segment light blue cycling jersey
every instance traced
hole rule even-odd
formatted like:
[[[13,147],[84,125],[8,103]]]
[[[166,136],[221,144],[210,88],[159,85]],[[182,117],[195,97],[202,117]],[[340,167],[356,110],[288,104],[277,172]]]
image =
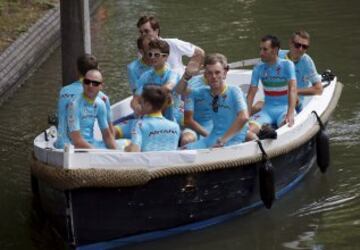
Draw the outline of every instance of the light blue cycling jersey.
[[[321,82],[321,77],[318,73],[314,63],[310,56],[308,54],[304,54],[298,61],[294,62],[296,74],[297,88],[308,88],[314,85],[318,82]],[[288,56],[289,50],[280,50],[279,53],[279,57],[281,58],[291,60]],[[302,102],[304,98],[304,96],[299,95],[300,101]]]
[[[109,127],[106,108],[106,106],[99,96],[93,101],[88,98],[82,94],[75,99],[70,101],[68,105],[67,111],[68,111],[67,121],[69,132],[79,131],[81,135],[87,142],[96,146],[97,142],[95,141],[93,132],[95,120],[97,119],[99,126],[100,130],[106,129]]]
[[[57,138],[54,146],[59,149],[63,149],[66,143],[70,143],[69,139],[67,121],[67,111],[68,103],[72,100],[79,96],[83,92],[82,79],[74,82],[69,85],[63,87],[60,91],[57,110],[58,114]],[[109,98],[101,91],[97,94],[105,103],[107,112],[108,122],[112,122],[112,118]]]
[[[168,83],[172,83],[177,84],[180,78],[180,76],[174,71],[170,69],[168,65],[166,65],[163,70],[157,71],[153,68],[143,74],[137,82],[137,87],[134,95],[141,96],[144,86],[148,84],[153,84],[162,86]],[[172,105],[166,109],[164,115],[167,119],[178,122],[182,120],[183,115],[183,111],[181,107],[182,100],[180,95],[176,94],[175,90],[173,90],[172,95]]]
[[[152,67],[144,63],[142,59],[140,58],[133,61],[129,64],[127,65],[127,69],[129,84],[132,92],[134,95],[136,88],[136,83],[143,73],[151,69]]]
[[[189,111],[193,112],[193,119],[203,127],[206,131],[210,132],[213,126],[211,108],[206,101],[204,96],[200,92],[196,91],[192,91],[185,99],[184,112]],[[211,88],[207,84],[205,78],[202,76],[196,76],[189,81],[188,86],[191,90],[197,89],[202,87]]]
[[[180,129],[178,124],[174,122],[164,118],[161,113],[153,113],[155,114],[146,115],[139,119],[137,121],[132,131],[132,136],[131,140],[133,144],[135,144],[139,146],[142,152],[149,151],[160,151],[175,150],[177,149],[180,135]]]
[[[259,126],[266,123],[279,126],[284,119],[288,108],[288,84],[290,80],[296,80],[294,64],[288,60],[278,58],[276,62],[272,65],[265,63],[261,62],[256,65],[253,71],[251,81],[251,86],[258,86],[261,79],[264,89],[265,99],[265,103],[263,109],[258,113],[251,117],[251,120],[257,122]]]
[[[212,96],[210,88],[205,86],[191,91],[198,96],[203,96],[204,101],[211,110],[213,124],[213,128],[210,133],[208,137],[199,140],[199,141],[186,145],[186,148],[194,149],[195,148],[207,148],[211,147],[215,144],[217,139],[224,135],[226,132],[232,125],[241,111],[247,110],[247,106],[244,95],[239,87],[235,86],[228,86],[227,84],[222,94],[217,97]],[[224,146],[227,146],[240,143],[245,140],[248,128],[248,124],[245,124],[242,130],[232,137]]]
[[[266,63],[261,62],[257,64],[253,70],[251,80],[251,86],[258,86],[260,79],[264,87],[265,101],[265,105],[270,105],[274,106],[279,105],[288,105],[288,82],[291,80],[296,80],[295,69],[294,65],[291,61],[283,59],[278,58],[275,64],[270,65]]]

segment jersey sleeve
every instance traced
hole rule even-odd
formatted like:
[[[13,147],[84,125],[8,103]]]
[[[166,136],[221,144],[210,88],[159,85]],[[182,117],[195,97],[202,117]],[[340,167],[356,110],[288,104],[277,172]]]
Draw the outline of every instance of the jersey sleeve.
[[[284,61],[286,62],[286,69],[287,79],[288,81],[292,80],[296,80],[296,75],[295,66],[293,62],[289,60]]]
[[[261,64],[257,64],[254,68],[252,73],[251,80],[251,86],[257,87],[259,83],[260,78]]]
[[[67,108],[67,121],[69,132],[80,131],[80,118],[78,104],[76,101],[70,101]]]
[[[106,108],[106,104],[101,100],[102,101],[98,101],[97,119],[98,120],[99,128],[102,130],[107,129],[109,126],[108,121],[108,117],[107,113],[108,113]]]
[[[241,89],[237,87],[231,89],[233,90],[232,92],[234,99],[235,109],[237,113],[243,111],[243,110],[247,110],[247,104],[245,100],[245,97]]]
[[[189,111],[194,112],[194,93],[193,91],[185,98],[184,103],[184,111]]]
[[[133,93],[135,92],[136,88],[136,84],[137,78],[136,73],[132,66],[134,64],[132,63],[131,63],[127,65],[127,70],[129,85],[132,92]]]
[[[314,63],[312,59],[308,56],[305,59],[305,76],[311,83],[313,85],[318,82],[321,82],[321,77],[318,73]]]

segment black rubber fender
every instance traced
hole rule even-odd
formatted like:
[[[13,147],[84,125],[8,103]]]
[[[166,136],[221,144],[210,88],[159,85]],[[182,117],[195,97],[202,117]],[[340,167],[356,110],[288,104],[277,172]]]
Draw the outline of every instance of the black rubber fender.
[[[264,160],[259,169],[259,182],[260,196],[262,201],[266,208],[270,209],[272,205],[275,198],[275,186],[274,169],[270,160]]]
[[[319,167],[321,172],[324,173],[325,173],[330,164],[330,155],[329,138],[325,130],[321,130],[317,133],[316,140],[316,146],[317,160],[317,164]]]

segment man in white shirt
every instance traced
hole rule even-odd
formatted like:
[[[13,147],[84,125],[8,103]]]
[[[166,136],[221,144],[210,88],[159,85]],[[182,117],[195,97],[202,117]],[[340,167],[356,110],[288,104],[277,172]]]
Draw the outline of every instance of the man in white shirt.
[[[170,53],[168,57],[167,62],[172,70],[176,71],[179,75],[183,75],[184,80],[190,80],[190,78],[198,72],[203,63],[205,52],[199,47],[187,42],[174,38],[175,39],[163,38],[160,37],[160,25],[158,20],[153,16],[145,16],[140,17],[137,23],[137,26],[141,36],[150,36],[164,40],[169,44],[170,49]],[[186,67],[182,64],[182,57],[184,56],[189,57],[190,59]]]

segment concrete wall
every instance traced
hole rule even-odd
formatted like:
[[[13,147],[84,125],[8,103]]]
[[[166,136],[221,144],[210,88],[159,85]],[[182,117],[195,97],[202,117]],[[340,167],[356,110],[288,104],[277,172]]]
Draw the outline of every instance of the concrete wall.
[[[36,22],[28,31],[24,33],[0,55],[0,105],[10,96],[11,96],[18,87],[22,85],[31,74],[38,69],[41,65],[61,43],[60,38],[60,8],[58,7],[48,11],[46,15]],[[97,7],[101,4],[102,0],[90,0],[91,12],[93,13]]]

